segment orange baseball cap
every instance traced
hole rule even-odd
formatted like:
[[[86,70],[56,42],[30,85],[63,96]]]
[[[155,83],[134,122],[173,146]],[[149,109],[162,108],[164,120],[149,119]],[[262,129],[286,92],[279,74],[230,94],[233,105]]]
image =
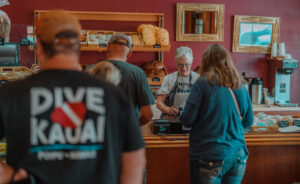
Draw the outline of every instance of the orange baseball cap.
[[[80,34],[81,26],[77,17],[74,15],[66,11],[58,10],[54,10],[45,13],[41,15],[38,19],[36,23],[36,32],[38,37],[42,42],[49,43],[53,43],[57,34],[63,32],[68,31],[78,33],[78,39],[80,38]]]

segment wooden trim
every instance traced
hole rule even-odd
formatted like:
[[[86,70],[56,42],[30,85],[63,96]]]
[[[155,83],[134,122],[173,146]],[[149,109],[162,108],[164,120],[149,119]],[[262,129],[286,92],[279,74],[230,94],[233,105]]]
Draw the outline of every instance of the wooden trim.
[[[146,47],[142,48],[132,48],[132,51],[169,51],[170,49],[170,47],[155,48],[149,47]],[[97,51],[102,52],[107,50],[107,47],[81,47],[80,50],[83,51]]]
[[[255,16],[251,16],[235,15],[234,18],[233,38],[232,52],[238,52],[257,53],[270,53],[271,51],[271,45],[265,46],[241,46],[239,45],[240,31],[240,24],[245,22],[250,23],[265,23],[272,24],[272,34],[271,43],[278,43],[279,39],[279,35],[280,29],[279,30],[280,22],[280,18],[278,17],[269,17]]]
[[[250,134],[245,134],[245,137],[247,146],[257,146],[272,145],[276,146],[283,145],[300,145],[300,133],[264,133],[260,134],[252,133],[248,133]],[[151,135],[153,136],[144,136],[144,139],[148,148],[164,148],[185,147],[189,147],[189,144],[188,135],[181,135],[165,136],[166,138],[171,139],[186,139],[184,140],[168,140],[159,136],[155,135]]]
[[[224,39],[224,13],[225,5],[223,4],[202,4],[182,3],[177,3],[177,15],[176,20],[177,18],[176,25],[176,41],[223,41]],[[217,12],[217,33],[215,34],[184,34],[183,31],[183,19],[184,11],[212,11]]]
[[[135,13],[115,12],[100,12],[80,11],[68,11],[70,12],[78,17],[79,20],[96,20],[115,21],[130,21],[149,22],[159,22],[160,20],[160,16],[161,16],[165,15],[161,13]],[[35,10],[35,15],[39,16],[49,11],[47,10]]]

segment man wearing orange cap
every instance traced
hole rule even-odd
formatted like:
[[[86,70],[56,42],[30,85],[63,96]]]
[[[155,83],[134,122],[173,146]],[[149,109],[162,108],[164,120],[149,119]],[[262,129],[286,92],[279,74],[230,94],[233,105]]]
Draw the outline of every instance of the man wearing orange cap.
[[[80,28],[79,20],[69,13],[61,11],[52,11],[41,16],[36,25],[37,37],[37,51],[41,72],[21,81],[11,82],[0,87],[0,138],[6,137],[7,143],[7,165],[0,161],[0,183],[6,183],[16,181],[25,178],[29,178],[37,183],[69,183],[76,184],[86,183],[90,184],[94,183],[109,184],[119,183],[126,184],[136,184],[142,182],[143,170],[145,166],[145,158],[144,143],[139,128],[138,120],[134,109],[123,94],[113,85],[84,73],[80,72],[79,58],[80,44],[79,40]]]

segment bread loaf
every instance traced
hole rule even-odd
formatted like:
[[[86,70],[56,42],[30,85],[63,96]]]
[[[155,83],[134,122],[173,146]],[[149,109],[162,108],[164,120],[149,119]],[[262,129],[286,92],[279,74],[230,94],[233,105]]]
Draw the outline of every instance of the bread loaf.
[[[147,27],[145,28],[144,28],[142,32],[143,40],[146,45],[154,45],[156,42],[155,34],[155,30],[151,28]]]
[[[167,30],[162,28],[160,28],[156,33],[156,43],[161,45],[165,46],[169,45],[169,34]]]
[[[132,41],[133,45],[143,45],[143,43],[141,39],[140,41],[139,35],[132,35],[131,38],[132,36]]]
[[[137,32],[142,33],[142,32],[145,28],[149,28],[155,30],[153,31],[157,31],[159,28],[158,27],[151,24],[142,24],[138,26],[137,31]]]
[[[0,10],[0,38],[3,38],[5,42],[9,42],[10,31],[11,29],[11,24],[10,20],[8,16],[4,11]]]

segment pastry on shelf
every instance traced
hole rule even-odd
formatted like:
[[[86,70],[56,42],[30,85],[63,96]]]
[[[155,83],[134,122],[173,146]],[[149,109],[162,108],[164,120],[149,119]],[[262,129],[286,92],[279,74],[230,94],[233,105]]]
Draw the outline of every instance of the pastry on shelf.
[[[144,43],[147,45],[152,45],[156,44],[155,31],[155,30],[149,27],[145,27],[147,28],[143,29],[142,34]]]
[[[156,43],[162,45],[162,46],[166,46],[169,45],[169,34],[167,30],[162,28],[160,28],[160,30],[159,28],[157,32],[156,30]]]
[[[157,26],[150,24],[142,24],[138,26],[137,31],[140,33],[142,33],[145,28],[154,29],[152,30],[157,31],[159,28]]]
[[[132,44],[135,45],[143,45],[143,41],[140,39],[139,35],[135,34],[136,35],[131,35],[132,39]]]
[[[148,79],[149,78],[164,78],[167,74],[167,73],[164,66],[162,62],[156,61],[152,61],[150,62],[146,62],[141,65],[141,67],[144,71]]]

